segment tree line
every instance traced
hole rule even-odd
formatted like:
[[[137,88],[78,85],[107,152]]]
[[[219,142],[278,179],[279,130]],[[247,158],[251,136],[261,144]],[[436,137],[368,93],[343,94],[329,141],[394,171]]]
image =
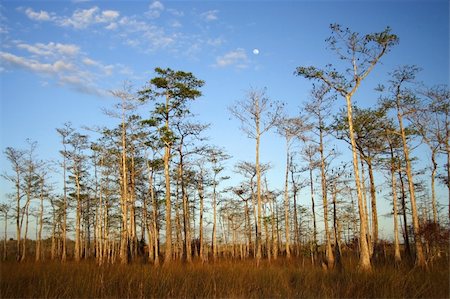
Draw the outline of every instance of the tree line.
[[[196,259],[203,261],[225,258],[255,259],[257,265],[262,260],[303,255],[329,268],[342,267],[342,257],[349,251],[358,253],[360,269],[369,271],[387,244],[379,236],[377,197],[380,193],[375,182],[375,171],[383,175],[390,190],[386,195],[392,205],[394,261],[400,264],[402,256],[415,257],[416,266],[424,267],[443,252],[439,242],[448,237],[449,212],[441,213],[435,184],[441,183],[449,189],[450,166],[449,131],[449,88],[445,85],[427,87],[415,81],[420,69],[414,65],[397,67],[389,73],[389,80],[377,88],[379,95],[377,104],[370,108],[359,107],[353,100],[354,95],[379,62],[399,41],[388,26],[383,32],[363,35],[333,23],[327,46],[337,54],[337,64],[323,67],[299,66],[293,75],[313,81],[312,88],[300,114],[292,117],[285,111],[283,103],[269,99],[264,89],[253,89],[229,108],[229,113],[240,122],[242,132],[255,142],[255,160],[237,162],[232,171],[243,178],[236,186],[228,186],[226,163],[231,157],[224,149],[210,144],[205,134],[208,124],[198,123],[188,108],[200,95],[204,82],[188,72],[156,68],[154,77],[141,89],[135,91],[127,81],[122,88],[112,92],[118,104],[104,112],[118,122],[115,127],[92,127],[80,130],[67,123],[55,130],[60,140],[59,156],[52,162],[40,160],[36,155],[37,142],[28,141],[28,149],[7,147],[4,152],[11,169],[1,175],[12,187],[8,202],[1,205],[5,226],[3,258],[7,258],[7,227],[9,219],[14,219],[16,234],[15,252],[17,261],[26,260],[30,213],[36,215],[38,226],[34,252],[36,262],[45,257],[43,230],[47,229],[52,243],[48,249],[50,259],[75,260],[94,258],[99,264],[116,262],[127,263],[142,257],[156,265],[182,260],[189,263]],[[275,131],[284,138],[285,166],[283,187],[278,190],[269,188],[266,176],[272,165],[260,162],[260,142],[268,131]],[[429,169],[415,169],[413,151],[417,143],[426,146],[430,154]],[[352,161],[340,161],[338,151],[330,146],[333,140],[345,140],[351,149]],[[300,205],[300,191],[309,189],[308,207]],[[345,108],[336,113],[332,109],[334,102],[345,100]],[[446,165],[438,165],[440,155],[446,159]],[[426,173],[430,178],[430,185],[421,179]],[[150,112],[140,112],[146,106],[151,106]],[[52,181],[58,175],[62,186]],[[74,240],[73,248],[69,246],[71,236]]]

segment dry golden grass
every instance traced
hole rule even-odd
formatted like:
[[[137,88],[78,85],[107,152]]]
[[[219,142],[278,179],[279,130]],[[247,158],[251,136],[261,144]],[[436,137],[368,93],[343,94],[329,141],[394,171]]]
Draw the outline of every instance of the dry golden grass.
[[[359,273],[353,265],[347,264],[344,271],[324,271],[320,268],[305,264],[298,260],[279,259],[269,264],[266,260],[257,269],[252,261],[221,261],[214,264],[205,264],[195,263],[190,265],[175,263],[168,267],[154,267],[148,264],[114,265],[97,266],[94,262],[68,263],[50,262],[38,264],[30,262],[26,263],[6,262],[1,264],[1,298],[177,298],[358,298],[449,298],[449,277],[448,260],[443,260],[426,271],[405,266],[398,268],[388,265],[375,266],[371,273]]]

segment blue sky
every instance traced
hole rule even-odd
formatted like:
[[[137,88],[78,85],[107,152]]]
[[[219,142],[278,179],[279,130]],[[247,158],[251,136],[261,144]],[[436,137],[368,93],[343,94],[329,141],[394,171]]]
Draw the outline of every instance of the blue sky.
[[[449,1],[397,1],[2,1],[0,5],[0,45],[1,150],[8,146],[24,147],[26,137],[39,142],[38,154],[43,160],[57,157],[60,144],[55,128],[70,120],[76,128],[85,125],[113,125],[114,121],[103,115],[100,110],[114,103],[108,91],[120,88],[124,80],[130,80],[138,89],[151,78],[155,67],[166,67],[193,72],[197,77],[206,81],[202,97],[192,104],[192,111],[198,114],[197,120],[212,124],[208,133],[212,143],[227,149],[234,161],[254,159],[254,144],[240,132],[237,120],[231,120],[227,108],[235,101],[243,98],[249,88],[267,88],[267,94],[272,98],[286,102],[290,115],[296,115],[302,102],[306,100],[311,86],[309,82],[293,75],[295,68],[302,65],[322,66],[335,61],[335,56],[325,48],[330,23],[339,23],[363,34],[381,31],[388,25],[400,38],[400,44],[384,57],[356,95],[355,100],[361,105],[367,107],[375,104],[378,96],[372,89],[379,83],[385,82],[387,75],[394,67],[406,64],[416,64],[424,69],[418,78],[428,85],[449,83]],[[262,141],[262,161],[271,161],[273,165],[271,185],[281,189],[284,142],[273,134],[268,134]],[[9,188],[2,180],[0,184],[0,201],[4,200]],[[0,162],[2,172],[8,167],[2,154]],[[414,153],[427,160],[427,152]],[[336,102],[336,111],[342,106],[343,100]],[[252,53],[255,48],[260,50],[258,56]]]

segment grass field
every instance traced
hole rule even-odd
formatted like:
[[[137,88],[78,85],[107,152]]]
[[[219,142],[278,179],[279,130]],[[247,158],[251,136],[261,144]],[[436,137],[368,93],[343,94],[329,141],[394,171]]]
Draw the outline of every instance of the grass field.
[[[359,273],[354,265],[346,264],[344,271],[325,271],[319,267],[314,267],[299,260],[279,259],[269,264],[266,260],[257,268],[252,261],[220,261],[213,264],[194,263],[190,265],[182,264],[178,262],[168,267],[155,267],[149,264],[113,265],[98,266],[93,262],[83,262],[79,263],[69,262],[62,264],[58,262],[28,263],[5,262],[1,264],[1,298],[175,298],[335,298],[449,298],[449,272],[447,259],[440,261],[426,271],[406,266],[396,268],[389,264],[376,266],[371,273]]]

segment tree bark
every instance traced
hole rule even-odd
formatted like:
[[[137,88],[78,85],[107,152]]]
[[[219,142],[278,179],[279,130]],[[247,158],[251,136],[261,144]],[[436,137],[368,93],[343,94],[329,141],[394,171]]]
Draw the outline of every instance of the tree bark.
[[[331,239],[328,222],[328,212],[327,189],[327,184],[325,170],[325,160],[324,153],[322,121],[320,118],[319,123],[319,148],[320,156],[321,176],[322,194],[324,217],[324,224],[326,243],[326,253],[327,267],[332,268],[334,264],[334,257],[331,244]]]
[[[285,244],[286,248],[286,256],[288,259],[291,257],[290,248],[290,241],[289,243],[290,237],[289,216],[289,191],[288,186],[289,164],[290,159],[289,150],[289,138],[290,137],[286,136],[286,159],[285,178],[285,182],[284,199],[285,221],[285,232],[286,240]]]
[[[399,123],[403,146],[403,150],[406,163],[406,172],[408,180],[411,206],[414,236],[415,240],[416,256],[416,265],[420,267],[426,267],[426,262],[419,233],[419,224],[415,194],[412,172],[411,167],[411,162],[409,156],[409,151],[406,139],[406,134],[404,129],[402,116],[400,112],[400,105],[397,98],[397,116]]]
[[[347,113],[349,128],[349,134],[351,143],[353,160],[354,175],[357,194],[360,220],[360,255],[359,266],[362,270],[369,271],[371,270],[370,254],[367,241],[365,236],[366,236],[367,219],[366,218],[361,187],[359,172],[356,144],[354,134],[352,112],[351,96],[347,94],[346,98],[347,106]]]

